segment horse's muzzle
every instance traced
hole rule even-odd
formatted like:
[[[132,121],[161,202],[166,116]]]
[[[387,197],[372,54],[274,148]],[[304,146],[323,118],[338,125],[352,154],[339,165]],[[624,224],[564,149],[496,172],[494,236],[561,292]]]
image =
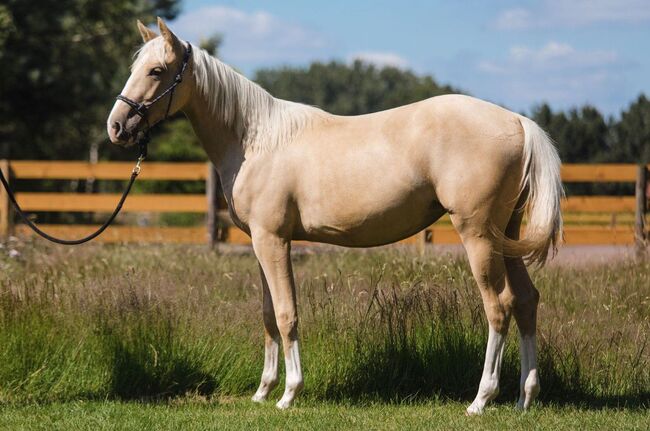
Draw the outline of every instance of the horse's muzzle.
[[[137,124],[124,125],[121,121],[112,121],[107,124],[107,131],[111,142],[116,145],[124,147],[130,147],[134,145],[138,136],[141,132],[138,131]]]

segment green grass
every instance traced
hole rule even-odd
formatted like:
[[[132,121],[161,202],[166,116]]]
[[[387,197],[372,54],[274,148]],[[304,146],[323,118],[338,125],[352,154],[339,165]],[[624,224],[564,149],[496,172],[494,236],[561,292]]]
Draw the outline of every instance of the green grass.
[[[260,285],[256,261],[252,255],[217,254],[197,246],[88,246],[68,248],[8,243],[22,255],[11,259],[3,249],[0,264],[0,425],[45,424],[58,420],[60,428],[108,427],[113,421],[126,429],[149,423],[151,428],[183,428],[182,420],[200,429],[224,420],[231,427],[263,427],[266,416],[277,427],[294,418],[301,428],[354,427],[356,423],[373,428],[422,427],[437,423],[459,428],[514,423],[549,427],[586,421],[606,430],[615,418],[629,428],[647,419],[650,396],[650,264],[631,262],[578,268],[552,267],[533,274],[542,296],[539,312],[540,367],[542,390],[536,410],[523,415],[512,410],[518,391],[518,356],[516,330],[513,326],[506,348],[499,396],[495,405],[481,421],[462,418],[462,412],[475,393],[480,378],[486,339],[486,325],[480,297],[465,260],[448,257],[420,256],[406,249],[301,253],[294,255],[306,389],[295,412],[279,413],[270,405],[258,406],[247,403],[259,381],[263,359]],[[282,387],[270,395],[277,400]]]
[[[454,401],[402,404],[371,403],[358,405],[354,404],[319,402],[300,402],[289,411],[278,411],[271,402],[260,406],[245,399],[232,399],[225,401],[210,401],[183,400],[166,403],[108,402],[74,402],[12,407],[0,410],[0,430],[92,430],[135,429],[176,430],[242,430],[267,429],[370,430],[492,430],[496,429],[519,430],[556,430],[560,429],[605,430],[647,430],[650,423],[649,410],[629,409],[581,409],[573,407],[551,405],[521,413],[510,406],[489,407],[482,417],[464,417],[465,405]]]

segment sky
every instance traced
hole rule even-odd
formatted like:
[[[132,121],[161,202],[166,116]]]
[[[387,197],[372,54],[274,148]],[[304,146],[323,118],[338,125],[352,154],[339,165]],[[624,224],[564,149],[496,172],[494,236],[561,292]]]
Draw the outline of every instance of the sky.
[[[219,54],[221,59],[251,77],[257,69],[284,66],[307,66],[310,62],[335,60],[349,62],[357,58],[379,65],[391,65],[433,76],[439,83],[451,85],[471,95],[497,103],[519,112],[529,112],[535,106],[546,101],[555,109],[568,109],[586,104],[594,105],[605,114],[616,116],[643,92],[650,96],[650,0],[539,0],[535,1],[487,0],[430,1],[420,0],[325,0],[321,1],[271,0],[233,1],[183,0],[181,14],[168,24],[179,37],[197,43],[203,38],[219,32],[224,38]]]

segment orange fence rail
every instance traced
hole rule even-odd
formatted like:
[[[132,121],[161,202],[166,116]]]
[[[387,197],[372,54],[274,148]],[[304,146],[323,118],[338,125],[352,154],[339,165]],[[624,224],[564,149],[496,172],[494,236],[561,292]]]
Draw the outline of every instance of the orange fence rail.
[[[102,242],[167,242],[202,243],[216,240],[216,236],[231,243],[247,243],[249,238],[230,223],[224,208],[218,208],[216,176],[209,163],[175,163],[147,162],[139,180],[188,181],[206,181],[207,194],[181,194],[133,193],[127,200],[122,212],[151,213],[207,213],[208,226],[175,227],[114,225],[97,239]],[[565,241],[569,244],[631,244],[647,238],[645,219],[647,208],[647,186],[639,183],[641,171],[649,168],[630,164],[571,164],[562,166],[561,173],[564,182],[584,182],[637,183],[637,196],[569,196],[562,205],[565,216]],[[1,160],[0,167],[13,181],[28,179],[61,180],[126,180],[129,176],[133,164],[125,162],[102,162],[94,164],[74,161],[11,161]],[[15,195],[25,212],[111,212],[119,199],[119,193],[78,193],[22,192]],[[421,233],[404,241],[408,243],[421,243],[447,244],[460,242],[447,216]],[[0,194],[0,235],[6,236],[12,233],[26,235],[31,233],[23,224],[13,225],[13,217],[6,193],[2,190]],[[78,237],[91,231],[97,226],[85,225],[44,225],[46,231],[65,237]],[[220,226],[222,234],[218,234],[216,226]]]

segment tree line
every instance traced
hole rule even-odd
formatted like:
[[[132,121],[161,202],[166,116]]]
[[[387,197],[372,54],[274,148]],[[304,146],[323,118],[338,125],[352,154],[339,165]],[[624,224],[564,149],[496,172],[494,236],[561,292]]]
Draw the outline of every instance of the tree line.
[[[141,42],[134,24],[136,17],[151,22],[156,14],[173,19],[180,11],[179,0],[98,0],[91,2],[83,0],[8,0],[0,6],[0,120],[0,157],[16,159],[129,159],[134,156],[110,145],[105,132],[105,119],[128,75],[133,49]],[[335,61],[327,63],[316,62],[308,66],[258,70],[252,78],[277,97],[318,106],[330,112],[343,115],[355,115],[387,109],[442,94],[464,92],[460,89],[439,83],[432,77],[393,67],[378,67],[357,61],[350,64]],[[607,162],[650,163],[650,100],[641,93],[618,117],[605,117],[596,107],[587,105],[565,111],[553,110],[547,103],[534,107],[527,114],[544,128],[555,141],[563,161],[569,163]],[[161,160],[203,160],[204,156],[190,127],[184,119],[178,116],[157,131],[150,157]],[[205,46],[215,53],[218,48],[219,38],[205,40]]]

